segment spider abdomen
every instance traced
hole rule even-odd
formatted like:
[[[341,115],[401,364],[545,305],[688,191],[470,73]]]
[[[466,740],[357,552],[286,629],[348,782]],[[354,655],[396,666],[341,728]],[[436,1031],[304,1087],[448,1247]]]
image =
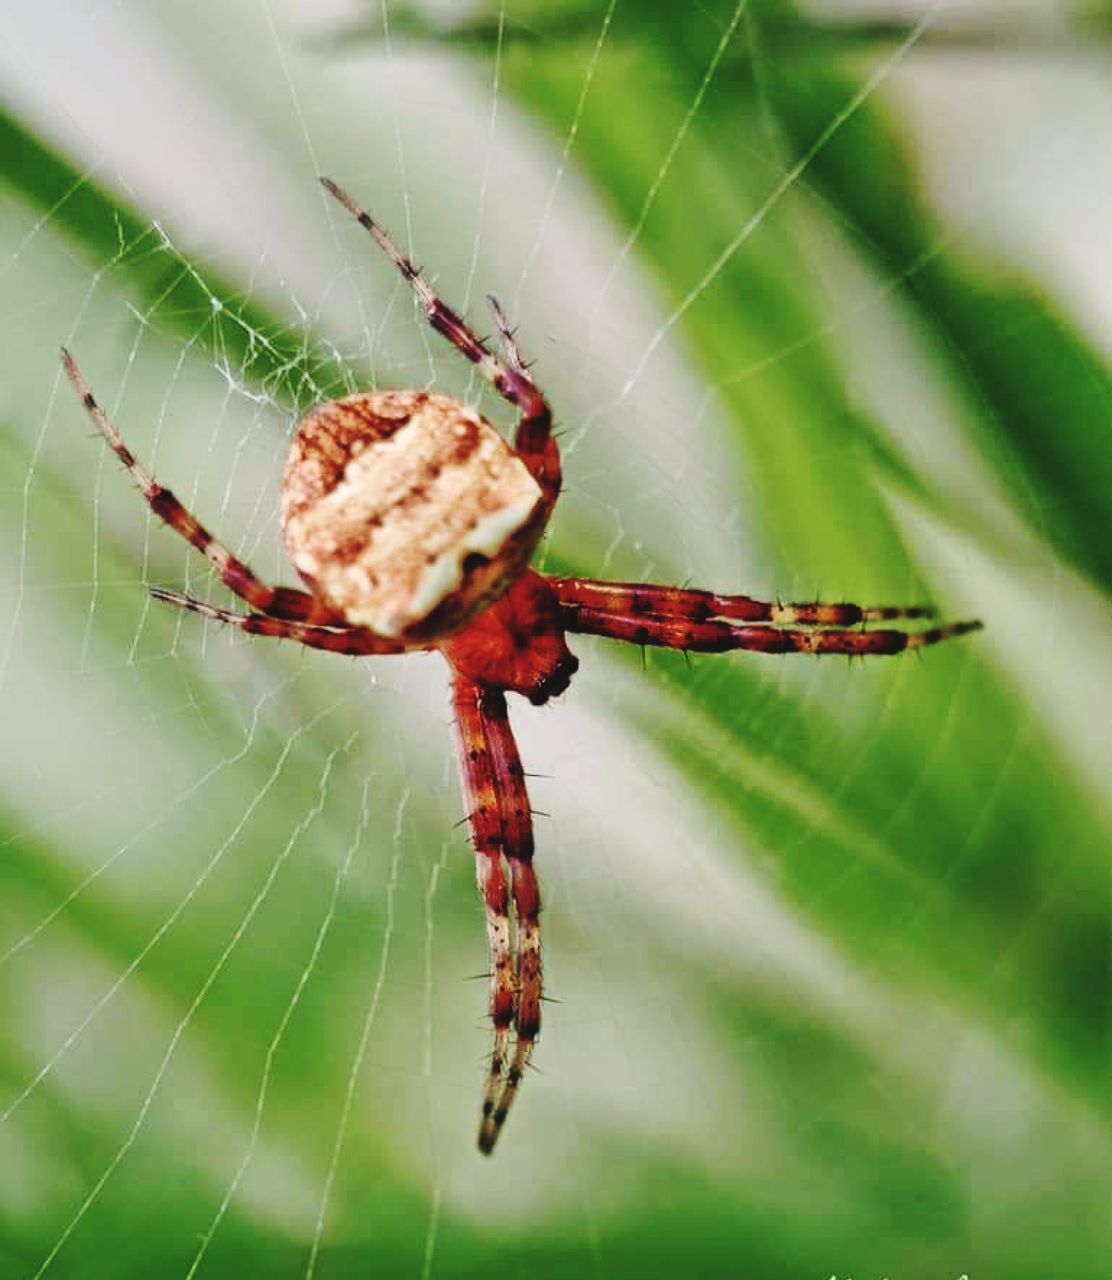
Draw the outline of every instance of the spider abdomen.
[[[539,485],[516,454],[481,414],[447,397],[419,391],[377,391],[330,402],[312,410],[299,424],[284,471],[281,507],[285,541],[294,566],[319,597],[350,622],[388,637],[423,641],[451,632],[496,598],[526,568],[546,516]]]

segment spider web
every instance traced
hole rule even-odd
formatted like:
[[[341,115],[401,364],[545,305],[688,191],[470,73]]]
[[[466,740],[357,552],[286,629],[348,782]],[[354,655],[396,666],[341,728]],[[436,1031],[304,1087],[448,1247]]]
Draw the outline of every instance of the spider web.
[[[358,3],[180,7],[128,0],[75,13],[50,3],[6,17],[2,41],[12,170],[3,205],[6,598],[0,681],[5,724],[4,1093],[0,1098],[5,1274],[294,1274],[467,1274],[478,1266],[619,1275],[736,1267],[739,1245],[769,1274],[1021,1274],[1071,1250],[1075,1275],[1106,1274],[1112,1241],[1087,1188],[1108,1185],[1112,1140],[1102,1086],[1107,1045],[1110,612],[1087,491],[1069,485],[1107,477],[1109,285],[1102,252],[1109,98],[1077,43],[1101,28],[1095,14],[1055,6],[830,0],[795,13],[757,0],[675,6],[656,28],[626,0],[560,6]],[[492,1163],[472,1152],[483,1052],[482,934],[455,777],[444,672],[434,659],[348,662],[230,637],[148,603],[148,583],[224,600],[203,562],[155,524],[89,432],[54,362],[64,340],[137,455],[265,579],[290,581],[276,533],[278,463],[299,411],[362,386],[437,386],[509,424],[508,411],[426,327],[373,245],[315,187],[329,173],[365,202],[478,326],[488,289],[507,303],[560,422],[568,482],[544,561],[553,569],[802,597],[938,598],[949,613],[986,617],[984,645],[884,667],[630,655],[579,642],[583,670],[560,706],[514,716],[537,816],[551,1003],[538,1065]],[[835,157],[876,143],[867,122],[890,110],[922,173],[924,233],[893,257],[882,226],[840,200]],[[1084,391],[1048,381],[1045,410],[1080,469],[1009,434],[1022,382],[985,354],[1046,331]],[[610,104],[646,73],[644,115],[614,124]],[[752,98],[744,132],[728,113],[740,84]],[[860,171],[897,164],[880,148],[860,151]],[[668,24],[695,50],[681,75]],[[1062,1170],[1051,1191],[1025,1171]]]

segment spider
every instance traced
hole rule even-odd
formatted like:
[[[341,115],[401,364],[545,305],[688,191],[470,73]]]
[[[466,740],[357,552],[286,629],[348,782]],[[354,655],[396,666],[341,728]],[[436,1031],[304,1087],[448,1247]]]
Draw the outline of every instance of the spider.
[[[493,1150],[533,1053],[541,1025],[542,984],[540,910],[530,804],[506,705],[509,692],[540,706],[566,690],[579,664],[565,642],[569,631],[686,651],[881,655],[933,644],[980,629],[975,620],[916,631],[865,628],[869,621],[933,617],[930,607],[864,607],[850,603],[775,603],[703,590],[541,575],[529,563],[561,491],[561,466],[548,403],[534,382],[498,301],[488,297],[501,342],[499,356],[438,296],[383,228],[333,181],[322,177],[322,186],[364,227],[412,287],[430,322],[519,412],[512,448],[477,411],[445,396],[420,390],[382,390],[356,394],[312,408],[297,427],[284,469],[280,516],[288,553],[309,591],[267,585],[208,532],[137,460],[96,401],[71,354],[62,349],[63,366],[81,402],[156,514],[205,557],[250,611],[239,613],[155,587],[155,598],[255,635],[293,639],[308,647],[351,655],[380,655],[437,649],[450,665],[461,779],[486,917],[493,1040],[482,1100],[478,1145],[483,1154]]]

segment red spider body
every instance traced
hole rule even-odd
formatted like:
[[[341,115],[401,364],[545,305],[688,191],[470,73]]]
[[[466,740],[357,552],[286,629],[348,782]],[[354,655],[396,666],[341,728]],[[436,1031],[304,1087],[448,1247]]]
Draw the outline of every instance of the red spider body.
[[[550,581],[531,569],[517,579],[505,594],[462,629],[441,641],[439,648],[456,672],[477,684],[519,694],[537,706],[566,691],[579,662],[567,647],[560,601]]]
[[[96,425],[136,481],[152,510],[209,559],[224,583],[250,610],[238,613],[156,588],[155,597],[254,634],[293,639],[309,647],[352,655],[398,654],[417,649],[440,650],[451,667],[461,775],[487,923],[493,1041],[479,1133],[480,1150],[492,1151],[541,1030],[540,894],[533,866],[533,832],[525,778],[508,718],[506,692],[540,705],[565,691],[579,663],[566,646],[568,630],[681,650],[885,654],[936,643],[980,628],[973,621],[919,630],[866,629],[872,621],[929,617],[930,608],[865,607],[847,603],[778,604],[747,597],[649,584],[546,578],[528,567],[530,556],[550,517],[560,489],[561,469],[547,402],[532,380],[498,304],[490,298],[503,345],[501,359],[437,296],[382,228],[334,183],[321,181],[367,230],[413,288],[430,321],[520,413],[512,448],[475,411],[445,397],[422,391],[375,391],[324,404],[306,415],[294,438],[283,483],[282,514],[287,550],[310,591],[267,585],[215,538],[138,462],[98,405],[70,354],[61,354],[71,382]]]

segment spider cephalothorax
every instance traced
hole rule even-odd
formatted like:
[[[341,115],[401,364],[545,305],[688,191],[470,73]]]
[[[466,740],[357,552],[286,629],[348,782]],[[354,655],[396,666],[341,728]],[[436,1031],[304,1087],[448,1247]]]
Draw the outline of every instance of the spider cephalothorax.
[[[152,509],[212,562],[223,582],[251,608],[241,614],[156,588],[155,597],[255,634],[294,639],[310,647],[354,655],[396,654],[417,649],[441,651],[452,669],[460,765],[487,923],[494,1036],[478,1134],[480,1150],[492,1151],[539,1035],[541,998],[540,897],[533,866],[533,833],[524,774],[510,727],[505,694],[511,691],[538,705],[563,692],[578,666],[565,637],[573,631],[680,650],[892,654],[977,630],[977,621],[920,630],[866,629],[869,621],[931,617],[930,608],[866,607],[845,603],[776,604],[743,596],[646,584],[545,577],[529,568],[529,559],[556,505],[561,473],[548,407],[529,374],[499,306],[490,299],[505,354],[497,356],[441,301],[381,227],[332,181],[322,185],[366,228],[412,286],[432,326],[449,339],[521,413],[511,448],[478,413],[447,397],[419,391],[378,391],[323,404],[305,416],[293,440],[282,485],[282,518],[287,549],[309,592],[267,585],[213,537],[136,459],[98,405],[69,352],[61,353],[68,375],[93,420],[134,478]]]

